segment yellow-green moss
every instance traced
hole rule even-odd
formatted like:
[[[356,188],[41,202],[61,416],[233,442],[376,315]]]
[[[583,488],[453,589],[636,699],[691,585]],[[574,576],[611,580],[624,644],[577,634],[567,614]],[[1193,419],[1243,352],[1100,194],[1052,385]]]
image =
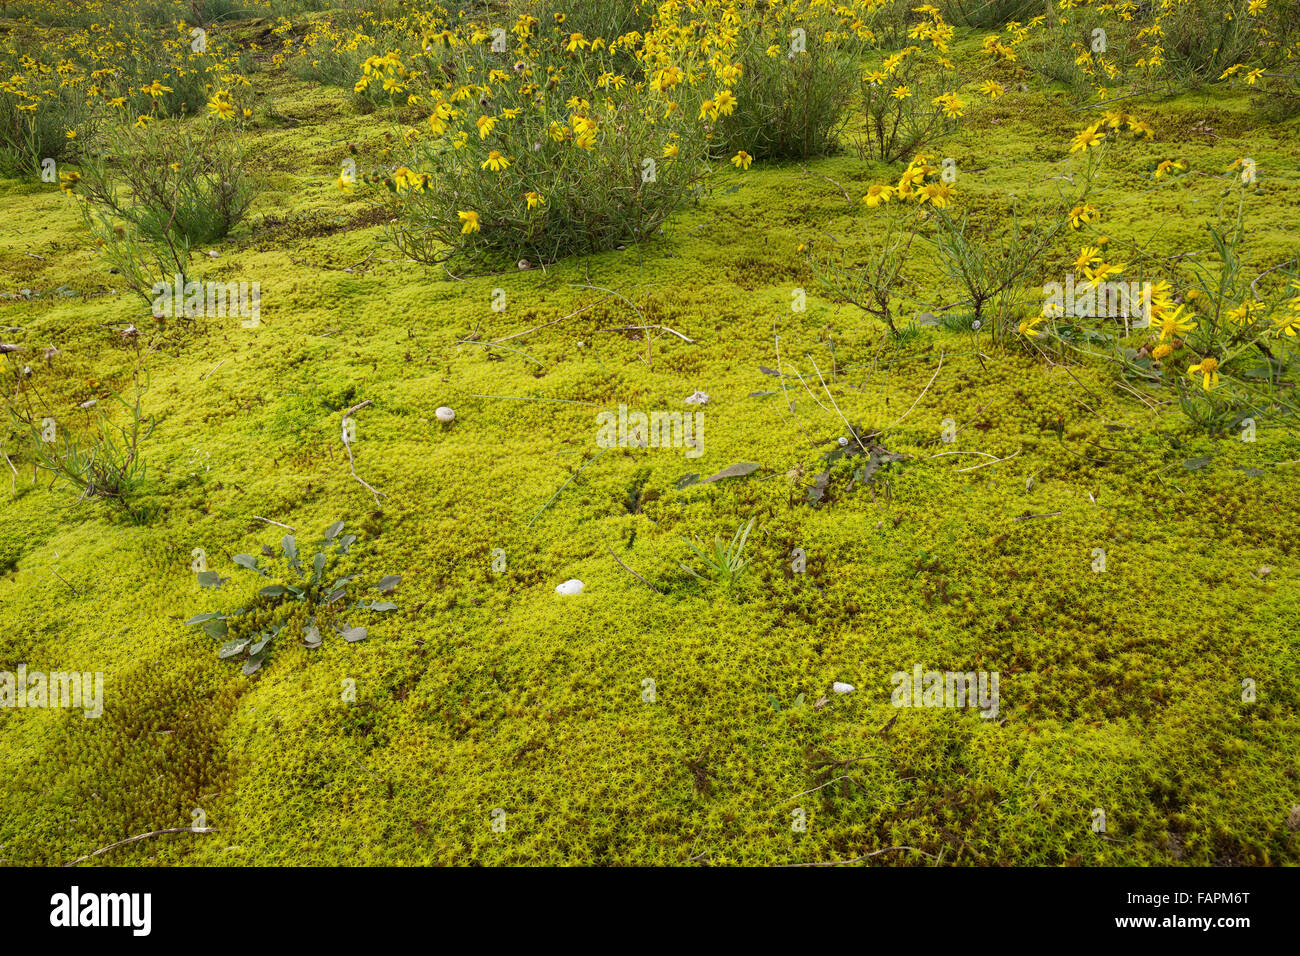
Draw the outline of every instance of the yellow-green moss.
[[[250,143],[269,179],[248,224],[217,248],[207,276],[262,282],[262,328],[216,319],[164,333],[145,406],[159,425],[147,448],[157,520],[133,527],[25,473],[0,503],[0,668],[104,671],[107,701],[100,721],[58,711],[0,711],[0,862],[56,865],[135,833],[190,823],[197,807],[219,833],[147,840],[98,859],[114,863],[783,863],[850,858],[883,846],[914,846],[949,863],[1296,863],[1300,852],[1287,812],[1300,801],[1297,719],[1300,524],[1293,482],[1300,442],[1270,427],[1253,444],[1196,437],[1170,408],[1155,414],[1115,387],[1106,368],[1052,366],[933,328],[895,349],[878,325],[819,296],[794,249],[824,230],[857,249],[874,219],[845,203],[887,172],[848,153],[801,166],[759,165],[675,218],[653,244],[508,275],[453,279],[374,249],[383,227],[331,185],[347,141],[377,141],[384,121],[349,113],[345,95],[258,73],[254,81],[288,119],[261,124]],[[357,554],[372,574],[402,573],[399,606],[362,644],[282,649],[253,679],[215,659],[215,643],[182,621],[213,606],[232,610],[253,586],[239,576],[219,594],[198,589],[188,564],[194,546],[230,575],[229,555],[278,541],[282,532],[253,516],[291,524],[306,538],[339,517],[363,533]],[[127,383],[133,353],[105,323],[152,323],[90,251],[73,204],[52,187],[0,183],[0,262],[6,290],[42,289],[42,298],[0,305],[6,340],[61,354],[33,367],[43,393],[63,409]],[[1153,119],[1156,139],[1111,155],[1116,195],[1132,193],[1154,160],[1178,154],[1209,170],[1250,152],[1264,175],[1251,209],[1251,261],[1260,271],[1294,253],[1295,129],[1256,126],[1238,95],[1129,106]],[[1078,117],[1050,92],[999,99],[995,123],[966,128],[944,151],[959,161],[961,203],[993,210],[1058,169]],[[796,415],[782,411],[774,335],[785,358],[813,379],[812,356],[849,421],[879,428],[912,411],[881,440],[914,459],[814,509],[805,491],[844,424],[793,383]],[[610,450],[541,509],[596,449],[596,408],[676,409],[695,388],[707,391],[705,456],[691,461],[678,450]],[[1001,672],[1001,717],[890,706],[890,673],[916,665]],[[1109,209],[1108,233],[1174,250],[1201,247],[1213,199],[1175,188]],[[727,535],[753,515],[753,572],[735,592],[701,587],[678,569],[687,536]],[[543,325],[602,297],[584,285],[616,290],[693,341],[603,330],[643,322],[618,298],[508,343],[528,355],[469,344]],[[387,496],[379,506],[351,476],[338,433],[341,410],[368,398],[354,447],[358,472]],[[740,460],[763,465],[749,479],[677,488]],[[1189,129],[1213,102],[1218,139]],[[554,585],[574,576],[587,583],[581,597],[557,598]],[[937,442],[945,417],[964,426],[954,446]],[[979,470],[958,470],[987,459],[943,450],[1017,457]],[[787,572],[792,548],[807,550],[808,574]],[[809,288],[808,312],[789,312],[793,287]],[[1106,810],[1108,840],[1090,831],[1096,807]],[[1053,250],[1043,273],[1065,269],[1069,250]],[[506,289],[508,310],[491,311],[492,289]],[[491,572],[492,549],[505,549],[507,572]],[[1258,685],[1257,703],[1240,702],[1245,678]],[[1107,572],[1092,571],[1093,548],[1106,549]],[[451,427],[433,419],[440,404],[457,411]],[[645,589],[606,549],[662,591]],[[917,260],[941,297],[937,266]],[[828,777],[822,765],[862,757]]]

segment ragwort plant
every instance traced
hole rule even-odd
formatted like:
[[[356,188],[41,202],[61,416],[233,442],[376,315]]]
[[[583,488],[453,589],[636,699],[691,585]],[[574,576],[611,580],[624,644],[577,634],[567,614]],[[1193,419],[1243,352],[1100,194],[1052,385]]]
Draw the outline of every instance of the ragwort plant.
[[[439,38],[452,73],[466,82],[424,91],[429,114],[421,129],[403,130],[403,161],[395,168],[366,175],[370,195],[393,214],[390,238],[406,256],[428,264],[454,259],[499,261],[523,258],[544,262],[572,254],[608,249],[652,235],[674,210],[693,197],[708,169],[705,130],[676,98],[684,90],[685,73],[670,64],[639,77],[618,73],[612,57],[621,51],[644,51],[635,33],[608,41],[563,32],[559,24],[545,25],[523,16],[513,24],[507,49],[485,26]],[[345,168],[338,185],[348,190],[356,183]]]
[[[239,142],[235,125],[238,108],[225,91],[217,91],[209,101],[210,116],[193,125],[141,116],[134,123],[120,122],[109,129],[107,149],[61,177],[62,189],[78,198],[85,223],[97,240],[111,266],[121,274],[131,290],[151,302],[155,283],[186,275],[194,246],[221,240],[244,219],[255,192],[248,161]]]

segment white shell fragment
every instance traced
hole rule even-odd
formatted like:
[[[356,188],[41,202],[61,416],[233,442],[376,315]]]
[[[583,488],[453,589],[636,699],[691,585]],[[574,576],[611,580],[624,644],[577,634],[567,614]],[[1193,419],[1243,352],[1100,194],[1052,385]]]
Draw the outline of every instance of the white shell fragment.
[[[581,580],[575,579],[570,579],[555,588],[556,593],[562,595],[576,595],[582,593],[585,585]]]
[[[833,692],[840,694],[845,694],[853,692],[855,688],[853,685],[837,681],[833,683],[832,688]]]
[[[693,404],[702,405],[708,403],[710,399],[710,395],[698,390],[683,400],[685,404]]]
[[[455,418],[455,412],[450,407],[443,406],[436,408],[435,416],[439,422],[446,424],[452,422]]]

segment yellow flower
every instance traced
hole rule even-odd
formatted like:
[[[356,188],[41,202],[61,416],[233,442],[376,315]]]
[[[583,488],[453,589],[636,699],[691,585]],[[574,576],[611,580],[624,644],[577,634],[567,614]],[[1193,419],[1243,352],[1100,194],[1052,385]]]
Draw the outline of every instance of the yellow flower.
[[[714,102],[717,115],[726,116],[731,114],[736,106],[737,100],[733,93],[729,90],[722,90],[714,98]]]
[[[1005,93],[1004,87],[1000,84],[992,80],[988,80],[983,82],[979,88],[979,91],[990,98],[995,98]]]
[[[1098,211],[1095,207],[1090,204],[1082,204],[1073,208],[1069,214],[1069,220],[1072,228],[1076,229],[1080,228],[1082,224],[1090,222]]]
[[[1151,356],[1154,360],[1159,361],[1171,354],[1175,350],[1171,344],[1163,343],[1158,345],[1151,351]]]
[[[1086,269],[1095,261],[1100,261],[1100,248],[1085,246],[1081,248],[1078,258],[1074,261],[1076,270],[1081,271]]]
[[[77,183],[81,178],[81,174],[75,170],[60,174],[60,189],[66,193],[71,194]]]
[[[146,129],[150,121],[150,117],[145,115],[139,115],[135,123],[133,124],[135,128]]]
[[[909,88],[905,85],[900,85],[892,91],[891,96],[898,100],[909,98],[912,94]]]
[[[739,150],[731,159],[731,163],[739,169],[748,170],[752,163],[752,156],[743,150]]]
[[[166,93],[173,92],[172,88],[163,85],[155,79],[149,86],[139,88],[141,92],[147,93],[152,97],[159,97]]]
[[[1043,334],[1037,330],[1037,326],[1044,322],[1046,317],[1042,315],[1038,315],[1020,322],[1018,326],[1018,333],[1026,337],[1036,337]]]
[[[229,119],[235,114],[235,107],[228,99],[224,98],[226,94],[222,91],[218,91],[209,101],[207,105],[210,113],[222,119]]]
[[[480,116],[476,121],[476,125],[479,131],[481,139],[485,139],[492,131],[497,121],[495,117],[485,116]]]
[[[1180,171],[1186,168],[1184,162],[1164,160],[1159,163],[1155,171],[1155,178],[1161,178],[1167,172],[1172,171]]]
[[[530,191],[525,194],[525,198],[527,203],[527,208],[532,209],[537,208],[545,203],[545,198],[539,193],[535,191]]]
[[[458,211],[457,215],[463,224],[460,234],[468,234],[480,232],[480,227],[478,213],[475,211]]]
[[[504,170],[509,166],[511,161],[509,157],[503,155],[496,150],[492,150],[488,155],[487,159],[481,163],[481,168],[497,172]]]
[[[1106,134],[1099,131],[1097,123],[1077,133],[1070,147],[1070,152],[1083,151],[1102,142]]]
[[[1199,363],[1189,367],[1188,374],[1201,374],[1203,388],[1208,391],[1219,384],[1219,363],[1217,359],[1212,357],[1206,357]]]
[[[940,107],[947,118],[956,118],[961,117],[965,104],[953,91],[942,95],[932,100],[932,104]]]
[[[894,191],[891,186],[877,184],[873,184],[868,190],[864,200],[869,208],[874,208],[889,201],[894,196]]]
[[[677,143],[669,143],[664,148],[662,154],[663,158],[676,158],[679,154],[679,147]]]
[[[1160,331],[1160,341],[1182,336],[1196,328],[1197,324],[1191,319],[1190,315],[1184,315],[1185,306],[1179,305],[1174,311],[1165,315],[1161,318]]]
[[[923,205],[927,200],[937,208],[946,208],[954,191],[949,184],[942,182],[933,182],[924,185],[920,190],[921,195],[918,203]]]

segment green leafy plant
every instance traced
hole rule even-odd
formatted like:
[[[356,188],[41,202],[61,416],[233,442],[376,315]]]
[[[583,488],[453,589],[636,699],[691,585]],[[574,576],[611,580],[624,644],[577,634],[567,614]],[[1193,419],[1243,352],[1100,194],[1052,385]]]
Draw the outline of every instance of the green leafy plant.
[[[242,660],[244,675],[255,673],[267,661],[275,641],[287,629],[300,631],[305,647],[314,649],[323,643],[322,635],[332,629],[348,643],[366,639],[368,628],[347,622],[348,613],[366,611],[381,613],[398,610],[392,601],[372,598],[363,599],[354,593],[358,586],[358,574],[339,574],[339,564],[359,538],[353,534],[343,534],[344,521],[330,525],[312,549],[315,555],[306,563],[292,533],[282,537],[279,556],[267,545],[260,556],[238,553],[232,559],[236,566],[271,581],[259,590],[254,604],[228,613],[217,611],[200,614],[189,619],[185,624],[202,628],[209,637],[223,641],[217,656],[224,660]],[[202,570],[196,575],[200,586],[217,590],[230,580],[212,570]],[[386,575],[370,588],[382,598],[392,593],[401,582],[400,576]],[[260,558],[273,562],[263,566]]]
[[[752,560],[744,556],[745,545],[754,523],[752,518],[738,527],[729,543],[724,544],[721,538],[714,537],[712,553],[707,553],[693,540],[682,538],[704,564],[706,574],[702,575],[680,561],[678,565],[698,580],[711,581],[731,586],[739,582]]]

